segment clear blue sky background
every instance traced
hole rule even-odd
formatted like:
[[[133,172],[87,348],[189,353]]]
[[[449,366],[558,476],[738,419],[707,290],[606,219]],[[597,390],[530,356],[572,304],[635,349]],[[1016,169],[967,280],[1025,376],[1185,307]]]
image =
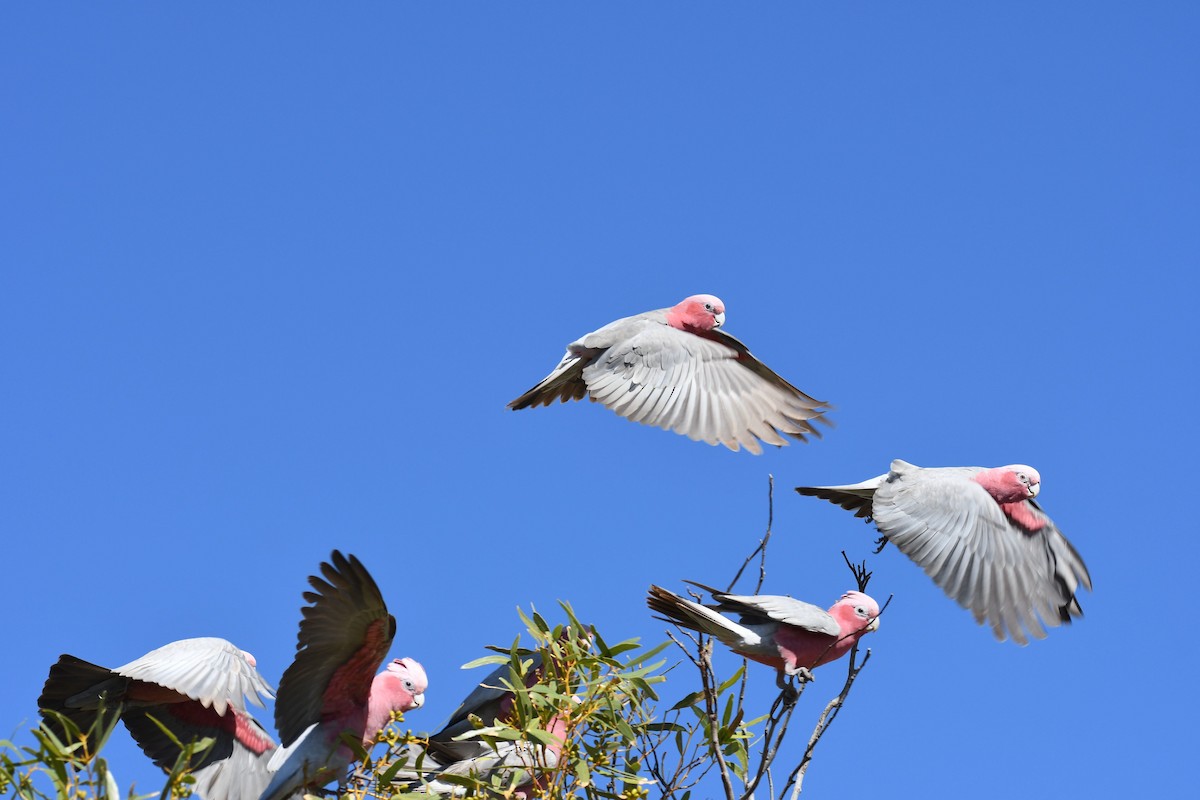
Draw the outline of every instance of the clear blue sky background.
[[[432,675],[427,707],[408,718],[416,729],[437,724],[478,678],[457,668],[518,632],[517,605],[553,612],[562,597],[610,638],[665,638],[643,607],[648,583],[726,582],[765,528],[768,473],[778,481],[766,590],[828,605],[851,583],[838,551],[869,558],[874,530],[790,487],[865,480],[899,457],[924,465],[1031,463],[1043,473],[1043,505],[1084,555],[1096,581],[1081,623],[1025,648],[997,643],[893,548],[872,560],[875,595],[896,597],[871,645],[875,656],[809,772],[807,795],[948,798],[1179,796],[1195,739],[1194,645],[1196,309],[1200,260],[1200,6],[1188,3],[719,4],[666,3],[4,4],[0,8],[0,369],[0,532],[5,546],[5,680],[0,691],[0,735],[26,736],[42,681],[60,652],[115,666],[176,638],[219,634],[252,651],[272,683],[291,660],[305,579],[334,547],[358,554],[375,574],[400,623],[392,656],[417,656]],[[826,439],[750,457],[627,422],[591,403],[512,413],[504,404],[544,376],[570,340],[617,317],[671,304],[697,291],[718,294],[728,305],[727,328],[794,384],[839,407]],[[806,695],[784,760],[795,762],[812,720],[841,680],[830,666]],[[123,734],[111,752],[120,781],[156,791],[160,777]],[[755,668],[757,709],[769,702],[771,673]],[[673,680],[670,699],[693,688]]]

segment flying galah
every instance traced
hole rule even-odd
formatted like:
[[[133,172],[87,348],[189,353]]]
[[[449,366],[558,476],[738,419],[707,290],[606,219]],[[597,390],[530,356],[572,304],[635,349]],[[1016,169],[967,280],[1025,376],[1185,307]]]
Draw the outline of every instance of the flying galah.
[[[428,681],[423,667],[410,658],[392,660],[380,674],[374,674],[386,656],[396,631],[396,620],[389,613],[375,581],[357,558],[334,551],[330,562],[319,566],[323,577],[313,576],[308,580],[315,591],[303,593],[309,605],[303,608],[295,659],[280,680],[274,715],[282,744],[267,765],[275,774],[260,800],[280,800],[301,787],[317,788],[336,778],[340,779],[355,757],[341,737],[349,734],[369,749],[376,735],[388,724],[393,711],[403,712],[422,706]]]
[[[561,362],[546,378],[507,406],[513,410],[588,397],[630,420],[666,429],[714,445],[720,443],[735,451],[742,447],[756,454],[761,453],[760,441],[779,446],[788,444],[782,433],[805,442],[808,435],[821,435],[812,422],[828,423],[822,416],[832,407],[805,394],[754,357],[743,343],[722,330],[726,308],[719,298],[702,294],[689,297],[675,306],[619,319],[569,344]]]
[[[827,612],[817,606],[785,596],[765,595],[733,595],[698,583],[687,581],[711,594],[717,604],[710,608],[687,599],[656,585],[650,587],[646,605],[674,624],[713,636],[739,655],[777,669],[780,688],[784,687],[784,675],[801,675],[811,679],[810,670],[838,659],[850,651],[862,636],[878,629],[880,608],[872,598],[858,591],[846,592]],[[738,615],[735,623],[725,613]]]
[[[159,766],[169,773],[181,751],[153,720],[160,722],[182,743],[211,736],[216,743],[194,764],[195,791],[206,800],[255,800],[268,781],[267,763],[276,743],[247,712],[244,698],[261,707],[259,696],[273,697],[271,688],[257,671],[254,657],[219,637],[178,640],[155,650],[130,663],[110,670],[66,654],[52,667],[38,703],[40,708],[54,710],[70,718],[84,733],[95,723],[102,699],[107,714],[118,714],[143,751]],[[56,719],[43,713],[46,723],[62,737],[63,733]]]
[[[1091,577],[1079,554],[1034,500],[1040,489],[1040,474],[1030,466],[923,468],[896,459],[888,473],[853,485],[796,488],[800,494],[823,498],[874,522],[882,535],[922,568],[946,594],[972,612],[978,624],[988,623],[999,641],[1008,637],[1022,645],[1028,642],[1025,631],[1040,639],[1047,635],[1037,617],[1052,627],[1083,615],[1075,596],[1080,583],[1091,591]]]

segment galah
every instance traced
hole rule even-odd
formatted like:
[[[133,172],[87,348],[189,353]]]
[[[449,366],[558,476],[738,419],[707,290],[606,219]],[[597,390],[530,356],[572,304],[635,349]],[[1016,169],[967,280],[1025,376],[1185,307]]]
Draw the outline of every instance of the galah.
[[[410,791],[434,794],[446,797],[458,797],[466,794],[466,787],[444,779],[450,776],[465,777],[474,776],[481,781],[490,784],[492,777],[498,775],[502,777],[501,788],[513,790],[513,796],[528,796],[528,789],[544,778],[540,773],[557,768],[567,733],[567,724],[561,716],[553,716],[544,729],[550,738],[549,744],[538,744],[523,740],[497,742],[495,748],[487,747],[476,755],[442,765],[427,755],[421,773],[426,777],[420,784],[411,786]]]
[[[298,634],[297,655],[280,680],[275,707],[275,719],[282,744],[267,766],[275,774],[260,800],[279,800],[304,787],[315,788],[342,777],[354,758],[353,750],[343,742],[343,736],[351,736],[369,750],[377,734],[387,725],[393,712],[403,712],[422,706],[428,682],[423,667],[411,658],[394,659],[376,676],[396,633],[396,620],[390,613],[374,580],[357,558],[334,551],[330,563],[320,564],[321,575],[308,578],[314,592],[304,592],[306,603]]]
[[[214,745],[194,762],[195,791],[206,800],[255,800],[269,781],[267,763],[276,743],[247,711],[244,698],[261,707],[259,696],[272,697],[272,690],[257,671],[254,657],[221,638],[196,638],[177,641],[157,649],[128,664],[110,670],[64,653],[52,668],[38,702],[39,708],[56,711],[71,719],[85,734],[96,721],[102,702],[107,714],[117,714],[145,753],[166,772],[173,769],[181,750],[158,726],[165,726],[179,742],[186,743],[205,737],[214,737]],[[46,722],[61,738],[64,734],[56,719],[42,711]]]
[[[742,447],[756,454],[761,453],[760,441],[780,447],[788,443],[781,433],[805,442],[809,435],[821,436],[813,422],[828,423],[823,416],[832,407],[805,394],[754,357],[743,343],[722,330],[726,309],[720,298],[703,294],[689,297],[674,306],[616,320],[568,345],[566,353],[556,368],[537,385],[507,405],[514,410],[589,397],[629,420],[666,429],[714,445],[720,443],[735,451]]]
[[[1040,490],[1040,474],[1030,466],[922,468],[898,459],[892,462],[889,473],[856,484],[797,488],[800,494],[823,498],[874,522],[886,541],[890,541],[925,571],[946,594],[972,613],[977,623],[990,625],[997,639],[1009,638],[1022,645],[1028,642],[1027,632],[1040,639],[1047,635],[1038,619],[1052,627],[1083,615],[1075,595],[1081,584],[1091,591],[1091,578],[1081,556],[1034,500]]]
[[[400,776],[409,782],[409,791],[459,797],[465,791],[463,786],[444,780],[446,776],[474,776],[488,782],[494,774],[501,773],[507,786],[519,790],[538,780],[535,772],[556,767],[566,736],[566,722],[557,714],[542,728],[552,737],[546,742],[496,740],[494,747],[481,737],[459,738],[477,728],[472,718],[484,727],[491,727],[500,722],[515,724],[515,697],[507,685],[512,676],[510,665],[502,663],[473,689],[436,733],[427,735],[425,745],[411,745],[406,753],[411,770]],[[529,657],[524,683],[529,689],[541,681],[544,673],[542,653],[536,652]]]
[[[779,670],[778,683],[783,689],[785,676],[800,675],[811,680],[810,670],[838,659],[850,651],[864,634],[878,630],[880,607],[869,595],[856,591],[846,592],[827,612],[817,606],[785,596],[767,595],[734,595],[691,581],[687,581],[711,594],[716,604],[710,607],[694,602],[656,585],[650,585],[647,606],[674,624],[710,635],[740,655]],[[738,615],[736,622],[724,614]]]
[[[509,664],[501,664],[480,682],[466,697],[444,723],[437,732],[429,735],[426,752],[443,765],[486,755],[492,750],[483,740],[478,738],[456,739],[461,735],[475,729],[470,717],[478,717],[485,726],[491,726],[497,721],[512,722],[515,699],[512,692],[504,686],[511,678],[511,668]],[[543,675],[543,658],[541,652],[534,652],[529,657],[530,662],[525,675],[525,687],[529,688],[537,684]]]

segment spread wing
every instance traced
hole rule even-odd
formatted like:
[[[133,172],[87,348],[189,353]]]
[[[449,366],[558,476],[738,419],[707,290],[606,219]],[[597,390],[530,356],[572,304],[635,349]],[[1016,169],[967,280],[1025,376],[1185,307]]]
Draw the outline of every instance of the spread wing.
[[[780,446],[787,444],[784,434],[805,442],[808,435],[820,435],[812,422],[821,419],[830,406],[803,393],[752,356],[740,341],[717,330],[702,336],[645,320],[630,336],[613,344],[580,371],[591,398],[630,420],[667,429],[710,444],[722,444],[735,451],[743,447],[754,453],[761,453],[760,442]]]
[[[1072,594],[1080,581],[1090,588],[1090,578],[1078,555],[1036,503],[1025,501],[1023,514],[1032,524],[1028,527],[1014,521],[972,477],[976,468],[919,469],[897,461],[889,478],[875,492],[872,515],[880,531],[905,554],[922,567],[944,592],[973,614],[977,622],[989,624],[998,640],[1010,637],[1020,645],[1028,642],[1026,631],[1038,639],[1046,636],[1042,623],[1055,627],[1080,612]]]
[[[225,639],[209,637],[180,640],[161,647],[125,665],[115,668],[113,672],[124,677],[168,688],[214,709],[218,715],[223,715],[229,705],[243,712],[247,711],[244,697],[262,708],[259,695],[269,698],[273,696],[271,688],[241,650]]]
[[[291,745],[304,731],[323,717],[341,715],[352,709],[365,708],[373,679],[389,649],[396,630],[395,619],[389,613],[376,583],[358,559],[334,550],[330,563],[321,563],[322,577],[313,576],[308,579],[315,591],[303,593],[309,605],[303,608],[295,659],[281,678],[275,708],[276,726],[284,746]]]

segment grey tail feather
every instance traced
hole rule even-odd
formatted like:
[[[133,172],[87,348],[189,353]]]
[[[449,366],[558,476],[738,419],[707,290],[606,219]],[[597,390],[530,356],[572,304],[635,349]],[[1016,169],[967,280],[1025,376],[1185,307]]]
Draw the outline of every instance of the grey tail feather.
[[[557,399],[563,402],[582,399],[587,393],[587,387],[581,376],[584,368],[592,360],[581,354],[576,354],[576,358],[569,364],[560,363],[553,372],[533,387],[509,403],[506,408],[514,410],[540,405],[549,406]],[[570,356],[564,356],[564,360]]]
[[[870,520],[873,508],[871,498],[839,490],[833,487],[809,487],[803,486],[794,488],[800,495],[816,497],[833,503],[849,511],[854,512],[855,516]]]
[[[660,619],[698,631],[704,632],[704,628],[694,619],[686,605],[682,604],[683,599],[674,593],[655,585],[651,585],[647,599],[647,606],[652,610],[665,616]]]

